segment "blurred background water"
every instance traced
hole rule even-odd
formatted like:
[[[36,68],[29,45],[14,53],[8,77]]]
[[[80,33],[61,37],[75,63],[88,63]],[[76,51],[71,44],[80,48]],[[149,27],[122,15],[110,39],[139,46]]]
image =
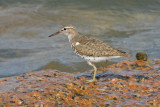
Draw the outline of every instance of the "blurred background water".
[[[77,27],[80,32],[90,37],[97,38],[117,48],[125,51],[129,53],[133,56],[131,59],[135,58],[135,54],[140,51],[145,51],[148,55],[149,59],[153,59],[160,58],[160,0],[92,0],[78,0],[80,1],[72,0],[0,0],[0,77],[4,77],[33,71],[33,70],[53,68],[61,71],[70,72],[84,72],[92,68],[87,65],[82,59],[75,55],[69,44],[68,39],[65,35],[61,35],[51,38],[47,36],[59,30],[63,25],[72,24]],[[122,60],[123,59],[114,59],[115,62]]]

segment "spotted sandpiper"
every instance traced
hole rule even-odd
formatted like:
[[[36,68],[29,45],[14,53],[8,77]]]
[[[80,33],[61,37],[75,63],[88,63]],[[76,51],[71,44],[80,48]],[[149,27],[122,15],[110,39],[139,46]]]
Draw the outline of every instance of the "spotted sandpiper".
[[[88,64],[94,68],[94,75],[92,80],[88,80],[91,82],[96,80],[96,75],[97,69],[95,65],[94,64],[95,62],[99,62],[114,58],[126,57],[130,57],[132,56],[127,53],[112,47],[103,42],[99,40],[94,38],[90,38],[84,35],[79,33],[75,27],[71,25],[68,25],[63,27],[62,26],[61,30],[49,36],[50,37],[61,34],[63,34],[67,35],[72,48],[73,48],[76,54],[80,56],[80,57],[86,61],[87,61]]]

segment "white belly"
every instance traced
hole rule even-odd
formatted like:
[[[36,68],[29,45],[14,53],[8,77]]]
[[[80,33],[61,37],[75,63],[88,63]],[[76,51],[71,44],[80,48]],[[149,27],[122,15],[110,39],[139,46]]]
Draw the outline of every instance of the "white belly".
[[[73,45],[72,43],[71,47],[75,50],[75,53],[88,62],[99,62],[109,60],[110,59],[123,57],[121,56],[111,56],[107,57],[103,56],[101,57],[97,57],[89,56],[81,55],[78,53],[77,52],[73,47],[72,45]],[[81,43],[77,42],[76,43],[75,45],[79,45]]]
[[[103,57],[98,57],[86,56],[82,55],[81,57],[87,61],[92,62],[99,62],[107,60],[114,58],[120,58],[122,56],[117,56]]]

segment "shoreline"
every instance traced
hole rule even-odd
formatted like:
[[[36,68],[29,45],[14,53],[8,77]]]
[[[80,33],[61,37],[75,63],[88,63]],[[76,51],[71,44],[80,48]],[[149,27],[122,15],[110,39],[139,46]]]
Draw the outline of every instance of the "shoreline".
[[[108,65],[106,68],[102,67],[98,69],[97,76],[97,81],[95,82],[88,83],[84,80],[92,79],[91,72],[80,73],[78,72],[74,73],[70,73],[62,72],[54,70],[47,70],[35,71],[26,73],[19,75],[14,76],[0,79],[0,106],[35,106],[39,107],[54,106],[117,106],[115,105],[122,106],[143,106],[141,105],[148,106],[156,106],[160,105],[160,87],[159,89],[160,83],[160,59],[154,59],[147,62],[150,62],[150,64],[144,61],[132,60],[126,60],[122,61],[117,64]]]

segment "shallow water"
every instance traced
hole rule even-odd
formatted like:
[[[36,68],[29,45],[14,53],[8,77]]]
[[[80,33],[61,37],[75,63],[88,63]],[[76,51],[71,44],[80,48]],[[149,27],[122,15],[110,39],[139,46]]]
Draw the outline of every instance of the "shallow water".
[[[134,1],[120,0],[115,2],[108,0],[103,0],[99,1],[95,0],[87,0],[89,1],[82,0],[78,1],[70,0],[61,0],[61,2],[58,0],[50,1],[52,0],[27,0],[29,1],[19,0],[14,1],[12,0],[1,0],[0,3],[0,70],[0,77],[15,75],[39,69],[46,69],[51,68],[58,69],[62,71],[74,72],[76,71],[80,72],[84,72],[92,68],[87,65],[85,61],[85,64],[82,59],[75,55],[73,51],[70,47],[67,37],[65,35],[61,35],[51,38],[47,36],[55,32],[60,29],[63,25],[70,24],[75,25],[80,32],[91,37],[97,38],[106,42],[110,45],[125,51],[129,53],[135,58],[135,54],[140,51],[145,51],[148,55],[149,59],[154,59],[160,57],[160,13],[160,2],[155,0],[143,0],[139,1],[135,0]],[[116,62],[123,59],[111,60]]]

